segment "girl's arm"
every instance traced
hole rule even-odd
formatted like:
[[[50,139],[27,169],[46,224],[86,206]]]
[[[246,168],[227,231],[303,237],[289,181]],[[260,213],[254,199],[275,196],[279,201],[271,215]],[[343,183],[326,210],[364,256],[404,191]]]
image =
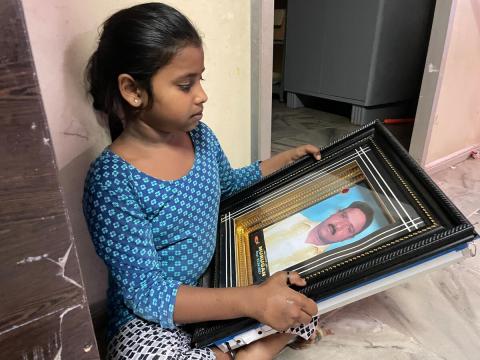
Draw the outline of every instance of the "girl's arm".
[[[261,162],[260,167],[262,176],[266,176],[287,165],[299,159],[304,156],[309,154],[313,155],[319,161],[321,157],[319,148],[313,145],[308,144],[292,149],[285,151],[274,156],[266,160]]]
[[[313,145],[305,145],[289,150],[283,152],[261,162],[255,162],[251,165],[236,169],[232,168],[218,140],[213,132],[203,123],[205,135],[216,153],[217,161],[219,168],[221,190],[222,196],[227,196],[240,190],[260,180],[262,176],[266,176],[273,172],[306,155],[311,154],[318,160],[320,159],[320,152],[319,148]]]
[[[277,330],[282,331],[295,326],[308,323],[317,312],[317,307],[314,301],[287,286],[287,272],[278,272],[260,285],[235,288],[214,289],[180,286],[177,295],[174,313],[174,319],[176,323],[191,323],[212,320],[218,320],[245,317],[253,318],[264,324],[268,325]],[[306,283],[297,273],[291,272],[289,276],[291,284],[303,287]]]
[[[144,319],[161,324],[165,328],[173,328],[178,323],[189,323],[207,320],[227,319],[246,316],[251,317],[276,329],[282,330],[297,324],[308,322],[316,312],[316,306],[314,302],[287,286],[285,272],[276,274],[262,285],[233,289],[207,289],[186,286],[165,276],[153,243],[151,224],[142,211],[134,196],[128,190],[116,185],[114,180],[105,179],[100,183],[87,184],[84,196],[84,210],[88,226],[97,252],[109,268],[112,278],[122,293],[123,301],[135,314]],[[291,284],[305,285],[297,274],[291,276]]]
[[[170,279],[165,275],[154,244],[152,227],[131,189],[123,184],[121,175],[109,177],[104,175],[96,168],[91,174],[86,184],[83,201],[84,212],[91,237],[97,253],[103,260],[109,269],[110,275],[122,295],[121,301],[139,317],[160,324],[165,328],[174,328],[173,312],[175,304],[175,297],[180,285],[180,281]]]

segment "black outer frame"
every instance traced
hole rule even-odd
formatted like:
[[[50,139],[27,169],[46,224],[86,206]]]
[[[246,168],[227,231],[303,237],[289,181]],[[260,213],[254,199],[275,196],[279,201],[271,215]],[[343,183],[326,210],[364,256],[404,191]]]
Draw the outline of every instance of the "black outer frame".
[[[372,138],[381,151],[398,172],[401,178],[414,190],[421,201],[437,219],[441,226],[416,236],[411,239],[364,257],[360,260],[334,270],[324,276],[317,277],[315,282],[297,290],[313,298],[318,301],[346,289],[376,278],[400,268],[452,249],[463,243],[473,240],[477,235],[473,227],[465,217],[430,178],[388,130],[380,122],[376,121],[369,124],[321,149],[322,159],[338,158],[354,146],[358,146]],[[284,185],[286,180],[293,181],[318,164],[312,157],[304,157],[298,161],[264,178],[259,182],[223,200],[220,206],[220,214],[228,211],[232,208],[247,204],[259,197]],[[194,346],[205,346],[240,331],[250,328],[258,324],[254,319],[243,318],[233,320],[215,321],[197,324],[192,339]],[[217,254],[208,271],[214,274],[214,268],[220,263]],[[396,180],[396,176],[391,177]]]

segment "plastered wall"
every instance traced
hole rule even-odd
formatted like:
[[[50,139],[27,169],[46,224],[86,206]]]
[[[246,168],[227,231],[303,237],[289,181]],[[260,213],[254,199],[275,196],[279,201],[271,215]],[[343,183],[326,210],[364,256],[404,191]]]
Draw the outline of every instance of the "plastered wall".
[[[480,0],[457,0],[452,3],[451,29],[442,68],[440,72],[437,104],[432,113],[431,136],[426,151],[426,165],[440,159],[447,158],[452,154],[475,145],[480,145]]]
[[[142,1],[110,0],[95,1],[91,0],[75,1],[53,0],[46,1],[23,0],[26,21],[43,100],[52,139],[47,139],[54,148],[60,173],[60,180],[75,237],[88,298],[90,304],[102,302],[105,298],[106,272],[100,260],[96,257],[85,226],[81,209],[81,199],[85,174],[89,164],[109,142],[107,132],[92,110],[86,95],[83,82],[83,71],[89,56],[94,49],[99,27],[104,20],[116,10],[133,5]],[[184,12],[198,28],[205,42],[205,89],[210,97],[204,112],[204,120],[217,134],[234,167],[248,164],[251,156],[250,97],[250,2],[231,0],[170,0],[165,2]]]

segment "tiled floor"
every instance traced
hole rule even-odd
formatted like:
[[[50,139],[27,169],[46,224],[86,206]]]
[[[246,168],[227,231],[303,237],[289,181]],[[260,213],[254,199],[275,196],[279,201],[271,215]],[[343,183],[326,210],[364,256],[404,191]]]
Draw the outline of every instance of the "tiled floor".
[[[316,145],[320,147],[327,145],[335,139],[341,137],[358,128],[359,126],[351,124],[347,117],[309,108],[288,109],[285,104],[274,99],[272,105],[272,155],[290,148],[308,143]]]
[[[307,143],[311,143],[320,147],[324,146],[360,127],[351,124],[348,116],[349,108],[344,107],[337,109],[337,113],[331,113],[320,110],[318,104],[313,104],[317,108],[309,108],[307,107],[295,109],[286,108],[286,104],[273,99],[272,106],[272,155],[287,149]],[[411,132],[413,128],[413,124],[399,124],[397,125],[386,125],[389,129],[407,149],[410,142]]]
[[[417,359],[422,360],[447,360],[480,359],[480,255],[418,277],[406,283],[333,311],[322,316],[322,329],[325,335],[320,342],[303,350],[285,349],[277,359],[286,360],[340,359],[345,360],[382,359],[389,360]],[[305,143],[312,143],[322,146],[356,128],[345,117],[318,112],[307,108],[291,110],[276,102],[274,106],[272,144],[272,153]],[[434,180],[476,227],[480,232],[480,160],[471,159],[431,176]],[[324,118],[318,121],[318,115]]]

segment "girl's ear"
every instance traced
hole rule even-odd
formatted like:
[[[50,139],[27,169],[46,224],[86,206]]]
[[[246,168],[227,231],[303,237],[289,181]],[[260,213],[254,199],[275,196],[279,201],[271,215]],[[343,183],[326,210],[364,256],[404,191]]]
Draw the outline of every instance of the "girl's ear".
[[[139,88],[134,79],[128,74],[120,74],[118,77],[118,87],[123,99],[133,107],[136,108],[140,108],[142,105],[143,99],[142,101],[143,96],[142,95],[143,91]]]

